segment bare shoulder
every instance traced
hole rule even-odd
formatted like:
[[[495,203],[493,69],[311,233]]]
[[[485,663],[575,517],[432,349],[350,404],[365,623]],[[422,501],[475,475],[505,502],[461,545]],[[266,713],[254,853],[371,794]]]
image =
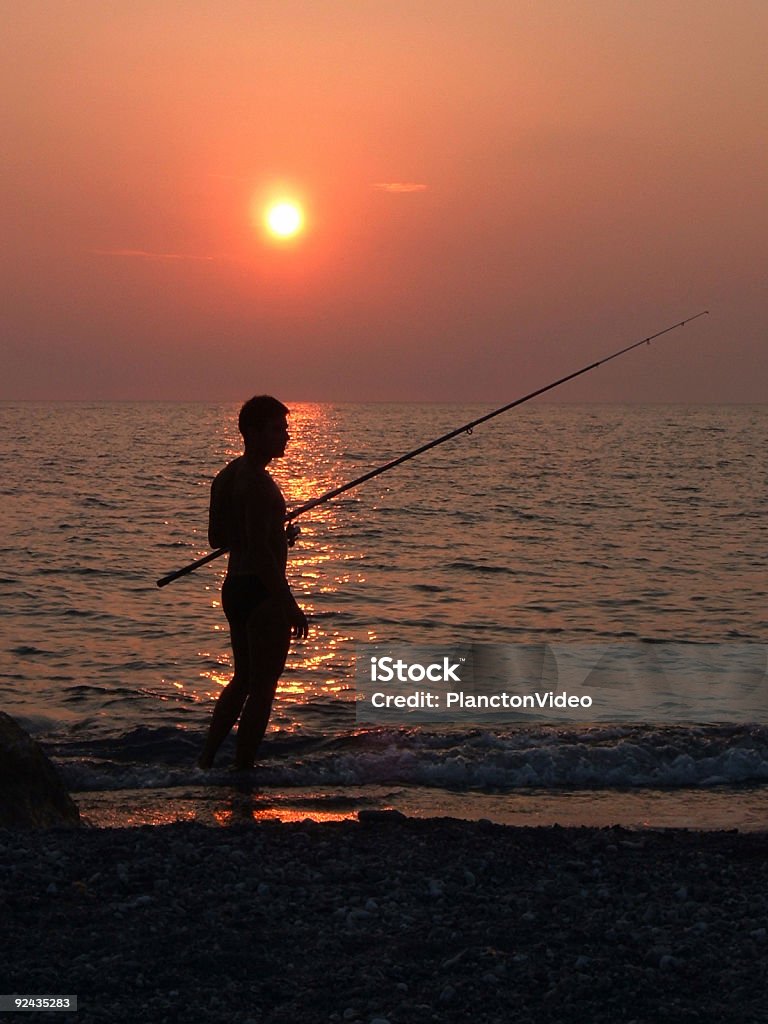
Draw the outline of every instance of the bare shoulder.
[[[225,466],[213,480],[211,491],[213,503],[232,502],[241,507],[266,507],[281,506],[280,510],[284,513],[284,502],[279,488],[264,468],[253,464],[245,456],[241,456]]]
[[[240,455],[225,465],[223,469],[217,475],[217,477],[224,477],[237,475],[242,471],[246,464],[245,456]]]
[[[237,486],[240,491],[247,494],[256,500],[263,500],[269,496],[276,486],[269,475],[263,467],[252,466],[245,458],[237,473]]]
[[[212,483],[212,488],[218,488],[230,486],[235,482],[242,472],[244,457],[240,456],[230,462],[216,474]]]

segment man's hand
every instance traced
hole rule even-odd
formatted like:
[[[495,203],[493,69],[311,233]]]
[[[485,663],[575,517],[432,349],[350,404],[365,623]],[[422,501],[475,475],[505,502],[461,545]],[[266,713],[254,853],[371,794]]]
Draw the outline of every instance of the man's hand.
[[[301,532],[300,527],[296,524],[290,522],[285,529],[285,534],[288,546],[292,548]]]
[[[288,611],[288,619],[291,629],[292,635],[297,639],[304,639],[308,636],[309,624],[306,616],[298,604],[294,600]]]

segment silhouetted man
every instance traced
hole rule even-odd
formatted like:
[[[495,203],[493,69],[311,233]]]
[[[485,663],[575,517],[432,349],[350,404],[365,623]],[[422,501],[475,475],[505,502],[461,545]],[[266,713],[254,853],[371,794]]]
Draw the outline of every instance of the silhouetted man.
[[[222,606],[229,624],[234,663],[234,676],[219,696],[198,767],[211,768],[217,751],[239,717],[234,768],[242,770],[252,769],[257,750],[265,733],[278,681],[285,666],[291,634],[300,639],[307,637],[309,623],[293,596],[286,579],[287,547],[293,544],[299,528],[284,525],[285,500],[266,468],[270,461],[283,456],[289,437],[287,426],[288,409],[272,396],[257,396],[244,403],[239,416],[239,428],[244,440],[244,454],[230,463],[215,477],[210,491],[209,538],[210,546],[229,548],[228,570],[222,589]]]

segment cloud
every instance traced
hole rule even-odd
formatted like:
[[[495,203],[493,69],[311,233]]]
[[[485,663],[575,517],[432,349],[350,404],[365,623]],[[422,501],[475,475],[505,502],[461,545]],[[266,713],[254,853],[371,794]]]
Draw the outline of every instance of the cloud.
[[[409,182],[391,182],[387,183],[375,183],[373,186],[375,189],[389,193],[409,193],[426,191],[428,186],[425,184]]]
[[[130,249],[122,249],[104,250],[99,249],[90,251],[96,255],[127,258],[135,258],[164,261],[213,261],[227,257],[209,255],[199,255],[179,253],[161,253]]]

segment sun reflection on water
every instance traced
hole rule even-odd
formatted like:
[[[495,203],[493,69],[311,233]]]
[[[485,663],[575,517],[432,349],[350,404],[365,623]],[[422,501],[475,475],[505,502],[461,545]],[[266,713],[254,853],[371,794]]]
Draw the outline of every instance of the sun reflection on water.
[[[332,811],[310,810],[299,808],[277,807],[243,807],[235,808],[231,807],[215,810],[213,816],[218,825],[227,826],[237,822],[252,821],[278,820],[286,823],[298,823],[308,820],[316,822],[336,822],[348,820],[356,820],[357,814],[356,810],[340,811]]]

